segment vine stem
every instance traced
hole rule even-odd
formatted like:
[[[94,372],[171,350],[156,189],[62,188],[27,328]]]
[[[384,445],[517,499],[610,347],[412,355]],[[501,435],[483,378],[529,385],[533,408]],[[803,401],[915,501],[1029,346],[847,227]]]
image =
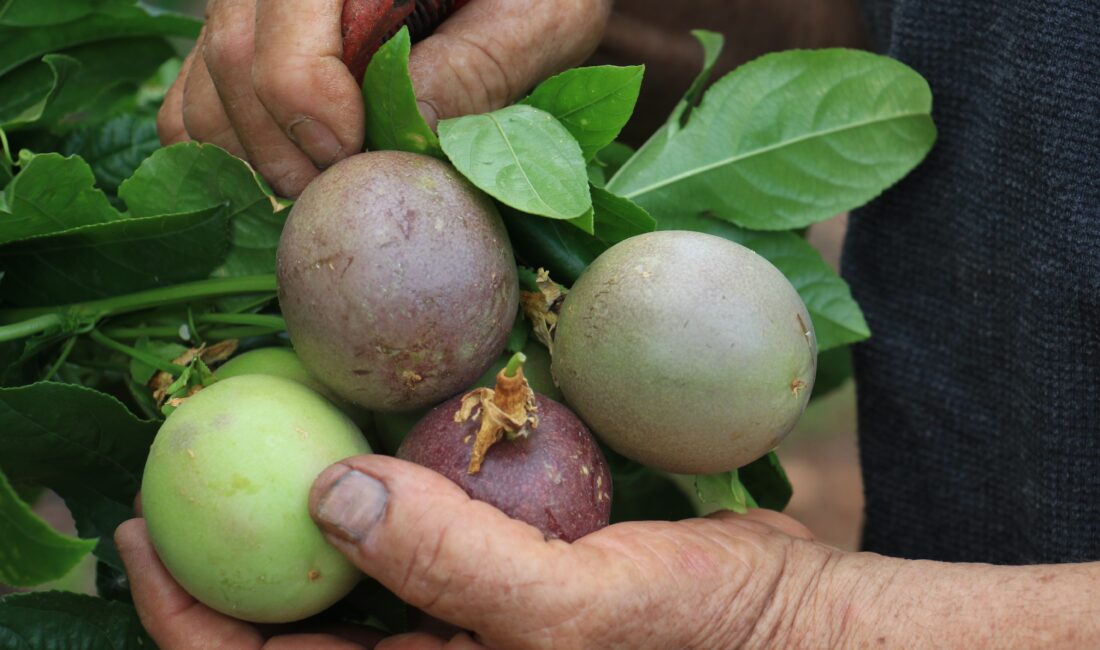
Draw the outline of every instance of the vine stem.
[[[25,320],[8,325],[0,326],[0,342],[11,341],[27,337],[60,325],[64,322],[58,313],[48,313],[30,317]]]
[[[504,376],[510,378],[515,376],[516,372],[526,361],[526,356],[521,352],[516,352],[511,358],[503,370]]]
[[[62,306],[0,310],[0,323],[11,323],[0,327],[0,342],[23,338],[60,325],[67,320],[74,320],[78,322],[95,322],[109,316],[202,299],[242,294],[273,293],[277,290],[275,275],[258,275],[227,278],[215,278],[154,289],[92,301]]]

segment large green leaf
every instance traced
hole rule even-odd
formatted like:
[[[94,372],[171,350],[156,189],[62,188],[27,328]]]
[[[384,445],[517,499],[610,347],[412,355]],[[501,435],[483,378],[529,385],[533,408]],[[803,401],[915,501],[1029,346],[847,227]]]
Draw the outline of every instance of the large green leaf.
[[[768,230],[796,229],[864,204],[908,173],[930,150],[936,134],[931,118],[931,95],[927,82],[911,68],[891,59],[864,52],[834,49],[813,51],[790,51],[766,55],[735,70],[710,88],[684,128],[665,138],[658,148],[646,147],[608,182],[607,189],[636,201],[659,219],[668,215],[707,212],[749,228]]]
[[[68,592],[40,592],[8,595],[0,599],[0,647],[16,650],[148,650],[157,647],[145,631],[132,605]]]
[[[39,122],[52,127],[69,127],[74,121],[99,119],[121,93],[133,94],[141,84],[152,77],[163,62],[173,57],[176,52],[163,37],[136,37],[109,40],[67,49],[61,53],[80,62],[80,70],[70,77],[47,107]],[[0,79],[0,88],[2,86],[6,77]]]
[[[101,537],[96,553],[102,559],[117,567],[121,566],[110,537],[117,525],[132,515],[132,502],[138,490],[149,447],[159,426],[158,422],[138,419],[113,397],[79,385],[44,382],[25,386],[0,389],[0,469],[13,481],[42,485],[52,489],[64,498],[83,537]]]
[[[403,28],[374,54],[364,76],[362,87],[366,113],[365,133],[367,148],[371,150],[398,150],[443,157],[438,138],[424,120],[419,111],[408,70],[410,47],[410,38],[407,26]]]
[[[195,19],[173,14],[151,15],[136,5],[111,7],[109,11],[84,14],[80,18],[57,23],[45,28],[34,24],[31,18],[38,10],[39,0],[8,0],[0,15],[0,76],[22,65],[50,53],[89,43],[119,38],[150,36],[172,36],[195,39],[202,24]],[[19,20],[12,19],[18,13]]]
[[[599,151],[615,139],[632,114],[641,88],[644,66],[594,66],[568,70],[541,83],[522,103],[539,108],[553,115],[578,141],[585,159],[590,160]]]
[[[456,168],[478,187],[501,202],[522,212],[557,219],[573,219],[582,216],[592,206],[585,162],[576,140],[555,118],[546,112],[530,106],[515,105],[489,113],[444,120],[439,123],[439,135],[443,149]]]
[[[2,472],[0,472],[0,583],[24,587],[37,585],[63,577],[85,557],[96,546],[96,540],[84,540],[60,534],[34,513],[15,491]]]
[[[78,155],[89,164],[94,174],[98,187],[109,193],[115,193],[123,181],[132,175],[144,160],[160,147],[154,116],[123,113],[102,124],[83,127],[73,131],[67,135],[60,148],[60,152],[66,155]]]
[[[606,173],[613,179],[620,174],[628,177],[633,174],[635,169],[645,169],[656,164],[672,137],[681,130],[690,114],[699,103],[712,75],[719,56],[724,46],[724,37],[720,34],[704,30],[696,30],[691,33],[702,45],[703,63],[702,68],[685,94],[677,104],[666,121],[639,149],[623,159],[623,151],[612,149],[601,152],[600,157],[612,157],[612,169]]]
[[[51,54],[43,57],[42,61],[29,63],[0,78],[0,127],[8,130],[38,121],[46,110],[47,106],[54,100],[66,82],[78,72],[81,66],[78,60],[70,56]]]
[[[110,204],[105,194],[94,187],[95,179],[90,167],[78,157],[65,157],[51,152],[22,159],[22,170],[5,189],[3,204],[0,208],[0,244],[68,230],[78,227],[121,219],[122,215]]]
[[[112,11],[126,11],[136,4],[135,0],[10,0],[0,10],[0,25],[32,27],[42,27],[72,21],[96,13],[108,13]]]
[[[806,241],[793,232],[764,232],[747,230],[705,215],[682,214],[677,216],[666,216],[658,219],[658,230],[692,230],[717,235],[751,248],[778,268],[798,291],[811,316],[820,352],[870,337],[869,328],[858,305],[852,297],[848,286]]]
[[[28,307],[72,303],[108,297],[206,277],[223,262],[228,251],[229,229],[224,206],[216,206],[191,213],[120,220],[80,227],[55,234],[28,239],[0,247],[0,267],[5,271],[4,280],[0,285],[0,300],[9,306]]]
[[[264,182],[248,164],[213,145],[187,142],[158,150],[144,161],[132,177],[123,182],[119,189],[119,195],[134,216],[153,216],[205,210],[224,205],[231,222],[231,247],[225,262],[215,273],[226,276],[254,275],[274,272],[275,255],[286,213]]]

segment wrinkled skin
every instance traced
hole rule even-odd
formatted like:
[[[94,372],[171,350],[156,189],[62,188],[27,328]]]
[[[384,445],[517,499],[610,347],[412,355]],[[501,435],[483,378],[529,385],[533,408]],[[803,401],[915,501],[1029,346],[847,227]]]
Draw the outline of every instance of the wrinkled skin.
[[[297,620],[319,612],[344,596],[360,579],[359,571],[327,543],[312,521],[306,505],[311,483],[326,466],[342,458],[371,451],[356,426],[329,401],[293,380],[256,374],[222,379],[192,396],[170,415],[157,434],[146,465],[142,486],[142,507],[152,539],[163,562],[175,577],[193,596],[214,609],[244,620],[272,623]]]
[[[730,470],[747,464],[776,446],[797,422],[811,394],[816,370],[816,342],[809,314],[794,288],[774,266],[747,248],[715,236],[695,232],[663,231],[630,238],[605,252],[582,275],[564,300],[556,332],[553,370],[568,403],[606,444],[620,453],[646,465],[676,473],[705,474]]]
[[[511,517],[535,526],[549,539],[576,540],[609,524],[612,486],[609,469],[592,435],[568,408],[539,394],[536,398],[539,425],[525,437],[500,441],[490,448],[480,471],[472,475],[467,472],[473,440],[481,421],[455,422],[454,415],[461,405],[461,396],[448,401],[433,410],[412,429],[397,452],[397,457],[435,470],[457,484],[472,498],[489,503]]]
[[[280,303],[294,347],[304,365],[339,396],[367,409],[405,412],[439,402],[471,384],[500,354],[517,312],[518,282],[510,244],[494,205],[447,164],[430,157],[387,150],[357,155],[333,166],[310,185],[292,209],[280,241],[277,266]]]

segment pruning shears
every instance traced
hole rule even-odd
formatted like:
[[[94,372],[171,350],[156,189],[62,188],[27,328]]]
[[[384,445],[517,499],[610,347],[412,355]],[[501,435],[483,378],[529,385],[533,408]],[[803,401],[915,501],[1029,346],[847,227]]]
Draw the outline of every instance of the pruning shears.
[[[343,60],[357,80],[361,80],[372,56],[385,41],[392,36],[403,26],[408,26],[413,42],[426,37],[451,14],[467,4],[470,0],[345,0],[342,12]]]

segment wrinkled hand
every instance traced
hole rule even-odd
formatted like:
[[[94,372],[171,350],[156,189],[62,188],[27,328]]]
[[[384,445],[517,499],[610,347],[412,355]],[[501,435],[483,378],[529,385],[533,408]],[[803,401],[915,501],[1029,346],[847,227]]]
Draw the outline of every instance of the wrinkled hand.
[[[213,143],[251,162],[279,194],[296,197],[319,171],[362,149],[364,115],[357,82],[342,62],[341,13],[344,0],[209,0],[205,27],[166,97],[158,118],[158,132],[165,145],[190,139]],[[582,61],[596,47],[610,9],[611,0],[474,0],[411,50],[410,70],[423,115],[433,127],[438,119],[491,110],[509,104],[542,79]]]
[[[809,541],[809,532],[794,520],[774,512],[754,511],[744,517],[728,513],[674,523],[660,522],[617,524],[570,544],[545,540],[539,531],[465,495],[456,485],[430,470],[388,457],[372,455],[349,459],[326,470],[316,481],[310,502],[314,517],[332,543],[363,570],[412,605],[470,632],[446,641],[419,634],[390,637],[377,648],[712,647],[765,646],[788,637],[800,603],[829,561],[833,551]],[[173,581],[156,558],[140,519],[125,523],[116,536],[127,567],[139,615],[156,641],[165,649],[211,647],[260,648],[264,640],[254,627],[216,613],[193,600]],[[266,648],[370,648],[364,639],[349,641],[333,635],[296,635],[271,638]]]

